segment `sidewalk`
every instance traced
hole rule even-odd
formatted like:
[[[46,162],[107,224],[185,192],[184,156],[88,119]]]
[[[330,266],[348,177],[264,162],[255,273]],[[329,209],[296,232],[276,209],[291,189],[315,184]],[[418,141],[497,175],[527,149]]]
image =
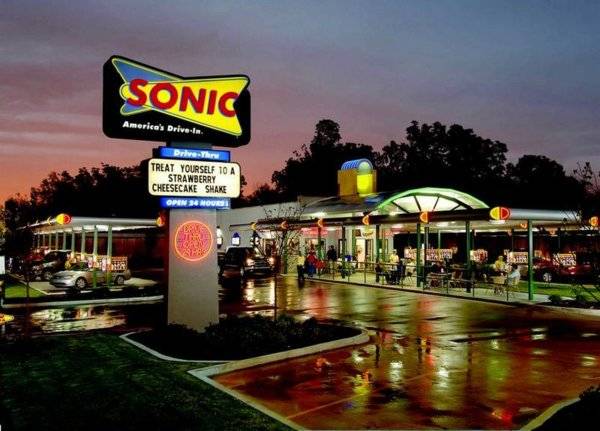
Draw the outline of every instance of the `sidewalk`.
[[[526,292],[522,292],[510,290],[507,297],[506,289],[503,293],[494,293],[493,286],[481,284],[477,285],[469,292],[462,288],[437,287],[427,288],[416,286],[416,279],[413,277],[408,277],[400,284],[389,284],[382,282],[377,283],[375,274],[360,272],[359,271],[342,278],[337,272],[333,277],[331,274],[324,274],[310,278],[306,275],[306,280],[340,283],[387,289],[452,297],[510,304],[519,304],[534,305],[548,302],[548,295],[544,294],[534,294],[534,299],[530,301]],[[282,274],[283,276],[297,278],[297,274]]]

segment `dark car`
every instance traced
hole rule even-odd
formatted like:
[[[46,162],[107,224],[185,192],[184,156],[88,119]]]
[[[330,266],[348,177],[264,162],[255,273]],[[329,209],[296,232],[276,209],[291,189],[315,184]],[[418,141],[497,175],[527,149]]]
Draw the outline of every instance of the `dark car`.
[[[36,277],[39,276],[42,280],[49,281],[54,273],[65,269],[65,264],[70,254],[70,250],[54,250],[56,251],[51,251],[46,254],[41,261],[32,262],[32,267],[31,265],[32,272]]]
[[[534,259],[534,277],[538,280],[545,282],[564,281],[594,282],[596,275],[595,257],[591,254],[585,253],[577,253],[575,265],[563,265],[551,260],[543,259]]]
[[[274,259],[263,256],[258,249],[251,247],[230,247],[226,252],[220,267],[219,275],[225,277],[237,277],[244,278],[248,275],[261,274],[267,275],[273,272]]]

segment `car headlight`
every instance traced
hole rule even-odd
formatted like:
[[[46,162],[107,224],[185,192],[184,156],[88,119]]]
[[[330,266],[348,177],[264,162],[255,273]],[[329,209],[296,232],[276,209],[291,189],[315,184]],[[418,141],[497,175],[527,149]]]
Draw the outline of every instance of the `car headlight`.
[[[256,263],[255,262],[253,259],[249,258],[246,261],[246,265],[248,266],[252,266]]]

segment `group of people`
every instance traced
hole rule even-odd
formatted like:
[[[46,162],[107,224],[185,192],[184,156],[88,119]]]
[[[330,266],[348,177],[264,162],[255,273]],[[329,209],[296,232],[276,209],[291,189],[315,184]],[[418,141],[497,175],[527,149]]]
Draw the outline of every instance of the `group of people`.
[[[319,268],[321,263],[314,250],[310,250],[305,257],[301,252],[299,252],[296,264],[297,268],[298,280],[305,280],[305,274],[307,274],[309,278],[312,278]],[[329,271],[333,272],[335,270],[335,266],[337,262],[338,256],[334,246],[331,245],[326,254]]]
[[[516,285],[519,281],[521,276],[518,266],[516,263],[509,265],[504,262],[503,256],[499,256],[496,260],[493,265],[494,272],[498,275],[506,275],[506,284],[512,285]]]

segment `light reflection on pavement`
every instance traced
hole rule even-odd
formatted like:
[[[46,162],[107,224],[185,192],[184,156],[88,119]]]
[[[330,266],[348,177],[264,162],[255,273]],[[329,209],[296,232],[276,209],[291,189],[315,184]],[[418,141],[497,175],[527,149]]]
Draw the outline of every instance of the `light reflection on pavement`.
[[[302,316],[346,321],[371,330],[372,342],[366,345],[329,352],[219,376],[214,379],[306,427],[316,429],[357,429],[378,428],[393,429],[440,428],[463,429],[516,429],[558,400],[575,397],[586,388],[600,383],[600,322],[582,322],[556,318],[542,311],[426,295],[355,286],[308,282],[300,289],[295,279],[280,279],[276,293],[271,279],[250,281],[238,295],[245,310],[272,313],[268,306],[276,300],[279,310]]]

